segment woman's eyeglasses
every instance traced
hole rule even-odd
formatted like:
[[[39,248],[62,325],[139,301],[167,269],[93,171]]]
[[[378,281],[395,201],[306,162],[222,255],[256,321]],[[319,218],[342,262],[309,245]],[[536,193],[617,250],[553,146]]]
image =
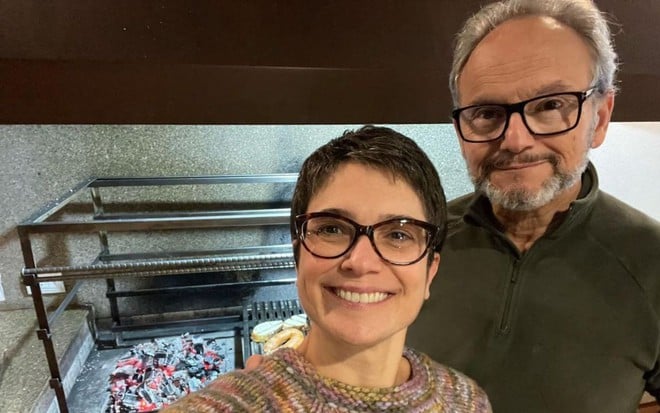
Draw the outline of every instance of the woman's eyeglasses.
[[[316,212],[296,216],[295,221],[297,237],[306,249],[314,256],[327,259],[337,258],[348,252],[355,244],[361,235],[367,236],[377,254],[384,260],[395,265],[409,265],[417,262],[425,256],[435,240],[439,231],[439,227],[424,221],[408,218],[393,218],[371,225],[361,225],[350,219],[338,214],[327,212]]]

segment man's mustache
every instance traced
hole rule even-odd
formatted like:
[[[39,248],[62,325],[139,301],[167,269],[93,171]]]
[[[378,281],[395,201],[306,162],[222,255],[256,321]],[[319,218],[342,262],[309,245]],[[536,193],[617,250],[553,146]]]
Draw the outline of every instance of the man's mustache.
[[[498,152],[488,159],[484,161],[482,169],[484,176],[488,176],[493,170],[507,168],[513,164],[520,165],[535,163],[541,161],[548,161],[555,169],[559,163],[559,160],[557,156],[553,154],[534,155],[530,154],[515,154],[508,152]]]

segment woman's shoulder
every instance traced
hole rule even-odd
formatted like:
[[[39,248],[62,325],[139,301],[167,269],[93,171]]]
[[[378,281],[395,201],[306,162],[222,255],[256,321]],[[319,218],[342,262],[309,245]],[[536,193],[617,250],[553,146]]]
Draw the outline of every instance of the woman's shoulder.
[[[301,377],[292,370],[292,366],[297,369],[300,363],[296,353],[283,348],[268,356],[264,356],[260,364],[252,370],[235,370],[220,376],[202,389],[184,397],[162,412],[166,413],[199,412],[211,412],[218,413],[229,412],[282,411],[291,393],[295,393],[300,402],[304,405],[303,392],[300,385]]]
[[[432,360],[429,356],[425,354],[412,349],[406,348],[406,356],[410,361],[413,366],[413,375],[416,370],[422,370],[427,372],[430,384],[440,396],[443,400],[443,405],[451,407],[452,411],[464,413],[475,413],[492,412],[492,410],[485,391],[479,386],[477,382],[463,373],[455,369]]]

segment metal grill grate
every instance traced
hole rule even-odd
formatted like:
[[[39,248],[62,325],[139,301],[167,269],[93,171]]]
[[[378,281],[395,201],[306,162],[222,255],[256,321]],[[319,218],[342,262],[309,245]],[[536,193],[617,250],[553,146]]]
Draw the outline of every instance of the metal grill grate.
[[[298,300],[284,300],[278,301],[258,302],[244,305],[243,310],[243,363],[250,355],[262,353],[262,347],[260,343],[253,342],[250,338],[253,328],[258,324],[265,321],[276,320],[284,320],[296,314],[303,314],[304,312]]]

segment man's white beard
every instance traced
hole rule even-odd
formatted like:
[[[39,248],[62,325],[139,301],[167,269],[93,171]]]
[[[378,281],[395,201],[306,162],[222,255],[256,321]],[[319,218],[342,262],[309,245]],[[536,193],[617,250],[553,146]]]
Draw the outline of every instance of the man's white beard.
[[[547,158],[553,169],[553,175],[543,183],[541,188],[535,192],[521,187],[505,190],[498,188],[490,181],[489,176],[492,166],[480,176],[469,175],[477,191],[484,193],[493,205],[498,205],[505,209],[519,212],[535,210],[549,203],[557,197],[560,193],[576,184],[581,178],[589,163],[588,155],[593,141],[597,118],[595,117],[590,126],[589,136],[582,160],[573,171],[561,171],[558,157],[552,155]]]
[[[493,205],[498,205],[505,209],[513,211],[529,211],[537,209],[547,204],[557,197],[561,192],[571,187],[579,181],[588,164],[588,158],[585,153],[583,161],[572,171],[564,172],[559,170],[557,166],[553,165],[553,175],[543,183],[541,188],[536,192],[521,188],[514,188],[509,190],[505,190],[498,188],[487,178],[478,182],[472,178],[478,190],[484,193]]]

